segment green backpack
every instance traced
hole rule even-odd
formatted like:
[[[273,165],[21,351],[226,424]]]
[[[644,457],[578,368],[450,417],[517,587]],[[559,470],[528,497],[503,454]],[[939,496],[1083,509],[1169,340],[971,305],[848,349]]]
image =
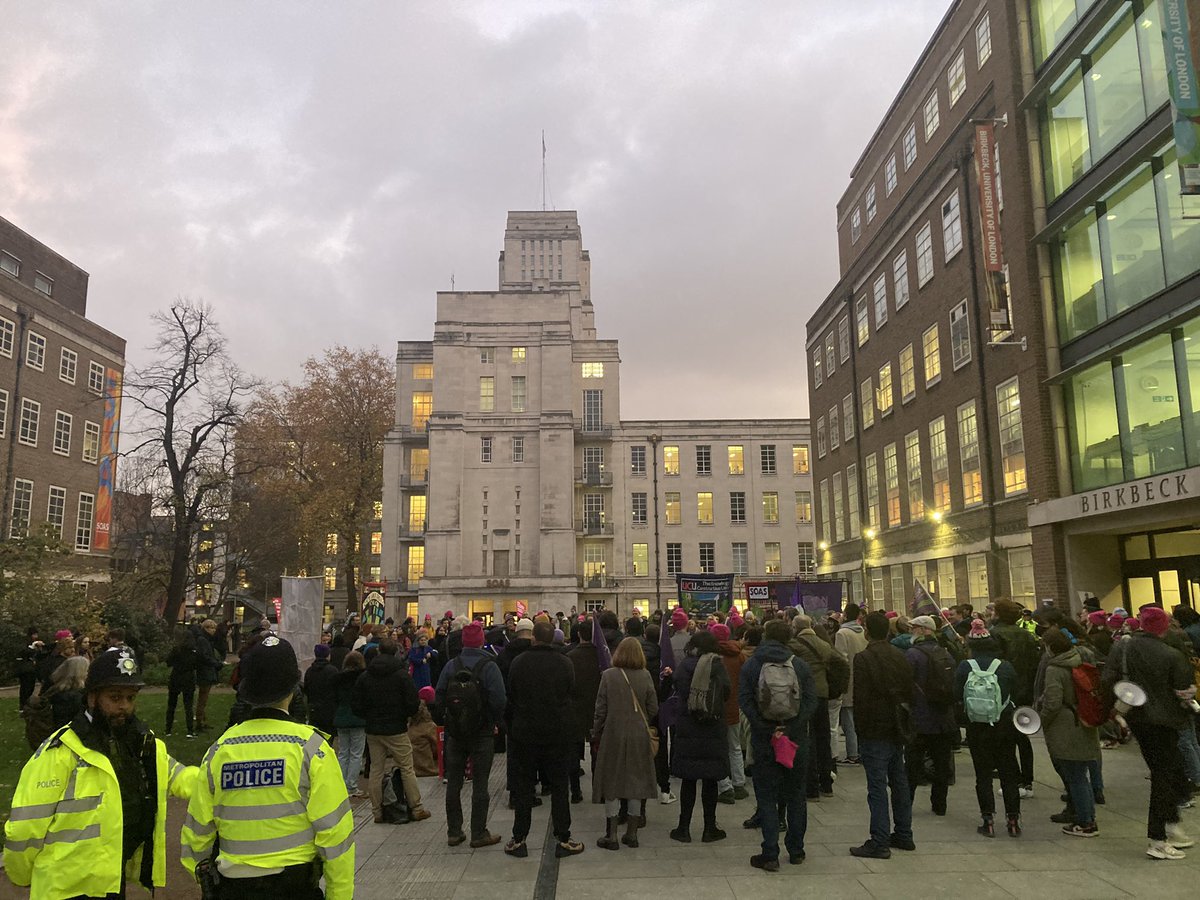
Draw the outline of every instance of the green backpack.
[[[998,659],[993,660],[987,670],[981,669],[974,659],[968,660],[970,668],[964,688],[963,705],[969,722],[995,725],[999,720],[1003,707],[1002,696],[998,678],[996,673],[1002,661]]]

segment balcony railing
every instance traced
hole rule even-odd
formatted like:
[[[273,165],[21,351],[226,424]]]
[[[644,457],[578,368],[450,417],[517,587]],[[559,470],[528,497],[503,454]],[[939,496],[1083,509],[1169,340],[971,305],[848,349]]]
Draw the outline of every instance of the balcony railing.
[[[614,590],[618,588],[619,584],[617,580],[606,575],[587,575],[578,577],[578,587],[587,590]]]
[[[589,422],[582,419],[574,419],[574,431],[585,438],[600,439],[611,438],[612,432],[612,426]]]
[[[417,528],[408,523],[401,524],[399,536],[401,540],[408,540],[415,541],[424,539],[425,533],[427,526],[427,521],[422,521]]]
[[[419,427],[415,427],[411,425],[404,425],[400,426],[400,435],[401,441],[406,442],[420,443],[428,441],[428,421]]]
[[[602,521],[599,517],[590,516],[576,521],[576,531],[588,536],[612,536],[614,532],[612,523]]]
[[[611,485],[613,481],[613,477],[611,472],[606,471],[599,467],[587,466],[575,470],[575,480],[577,484],[592,486],[606,486]]]
[[[403,488],[418,487],[425,487],[428,482],[428,470],[410,474],[402,474],[400,477],[400,486]]]

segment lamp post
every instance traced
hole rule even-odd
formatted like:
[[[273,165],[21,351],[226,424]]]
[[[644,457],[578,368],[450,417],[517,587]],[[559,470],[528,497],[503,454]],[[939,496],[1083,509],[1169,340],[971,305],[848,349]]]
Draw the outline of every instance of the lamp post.
[[[655,562],[655,593],[656,609],[662,610],[661,594],[660,531],[658,477],[658,462],[657,447],[661,437],[656,433],[652,433],[648,438],[651,449],[653,479],[652,477]]]

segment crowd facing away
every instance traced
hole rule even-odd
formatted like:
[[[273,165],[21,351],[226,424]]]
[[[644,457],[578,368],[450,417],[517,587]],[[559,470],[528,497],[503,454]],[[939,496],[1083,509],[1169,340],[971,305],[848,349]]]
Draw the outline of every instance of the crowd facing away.
[[[178,764],[135,712],[141,673],[136,654],[114,630],[105,650],[78,655],[61,632],[49,651],[31,634],[32,683],[21,677],[25,716],[50,727],[23,772],[6,831],[5,870],[16,884],[33,884],[33,898],[120,897],[131,880],[151,888],[165,883],[165,801],[169,793],[189,800],[181,837],[183,865],[211,898],[353,896],[353,803],[369,802],[375,824],[385,827],[428,820],[418,776],[441,774],[446,782],[446,841],[527,858],[532,809],[549,798],[555,856],[570,857],[586,848],[572,832],[572,804],[603,804],[606,829],[593,843],[606,852],[637,846],[648,803],[679,806],[670,838],[681,843],[722,841],[719,808],[753,796],[755,811],[742,825],[762,832],[761,850],[748,863],[766,872],[804,863],[808,804],[833,795],[839,767],[862,766],[866,776],[867,838],[848,852],[876,860],[916,848],[911,809],[925,786],[933,815],[946,815],[955,752],[970,752],[982,839],[1022,837],[1021,800],[1033,796],[1034,756],[1030,735],[1040,729],[1062,789],[1063,810],[1050,818],[1064,835],[1088,839],[1101,833],[1096,808],[1105,804],[1102,749],[1135,740],[1149,770],[1146,855],[1155,860],[1180,860],[1193,842],[1180,825],[1180,812],[1200,789],[1200,749],[1195,726],[1200,616],[1188,608],[1102,611],[1093,604],[1074,617],[1050,606],[1033,612],[1002,598],[983,611],[961,606],[910,617],[856,607],[814,617],[794,608],[766,614],[691,615],[682,609],[619,621],[615,614],[510,616],[493,626],[448,612],[440,621],[362,624],[355,619],[326,633],[302,675],[293,648],[262,621],[240,648],[232,680],[238,693],[224,730],[196,768]],[[195,622],[172,649],[166,734],[182,698],[188,738],[207,728],[204,698],[225,660],[212,622]],[[504,837],[489,830],[489,779],[498,754],[502,758],[514,828]]]

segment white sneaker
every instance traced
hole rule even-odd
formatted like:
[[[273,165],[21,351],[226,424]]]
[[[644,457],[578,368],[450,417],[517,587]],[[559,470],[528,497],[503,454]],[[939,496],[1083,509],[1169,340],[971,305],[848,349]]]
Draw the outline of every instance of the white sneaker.
[[[1034,790],[1032,785],[1027,786],[1021,786],[1019,789],[1019,795],[1020,799],[1031,799],[1034,795]]]
[[[667,805],[677,802],[678,798],[674,793],[670,791],[660,792],[660,804]]]
[[[1153,859],[1166,860],[1176,860],[1186,858],[1186,854],[1182,851],[1177,849],[1164,841],[1151,841],[1145,855]]]
[[[1178,849],[1182,849],[1194,846],[1195,841],[1188,836],[1183,830],[1179,823],[1168,823],[1166,826],[1166,843],[1172,847]]]

